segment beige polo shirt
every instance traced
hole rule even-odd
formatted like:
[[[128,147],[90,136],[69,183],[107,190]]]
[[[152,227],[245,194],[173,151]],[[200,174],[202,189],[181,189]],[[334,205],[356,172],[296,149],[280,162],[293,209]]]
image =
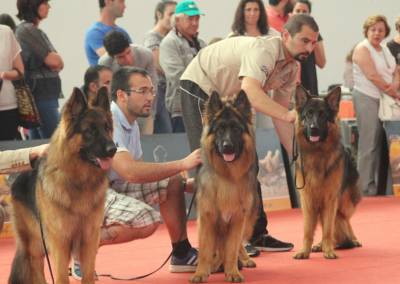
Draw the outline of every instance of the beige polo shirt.
[[[265,91],[275,90],[275,94],[292,95],[296,85],[296,76],[298,69],[297,61],[292,60],[288,61],[285,57],[281,38],[276,36],[253,37],[239,36],[222,40],[211,45],[201,50],[188,66],[180,79],[194,81],[203,91],[209,95],[215,90],[222,96],[230,96],[239,92],[241,88],[241,77],[250,77],[260,81]]]

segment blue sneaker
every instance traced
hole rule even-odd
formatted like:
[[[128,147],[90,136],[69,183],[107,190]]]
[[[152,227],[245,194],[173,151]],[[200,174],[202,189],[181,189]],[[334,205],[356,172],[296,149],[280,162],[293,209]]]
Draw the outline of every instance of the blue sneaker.
[[[173,273],[191,272],[195,272],[196,270],[198,259],[198,252],[195,248],[191,248],[185,257],[181,258],[175,257],[177,256],[172,255],[169,270]]]
[[[74,260],[72,266],[71,271],[71,275],[74,279],[78,280],[82,280],[82,273],[80,267],[80,263],[78,261]],[[95,280],[98,280],[98,277],[95,271]]]

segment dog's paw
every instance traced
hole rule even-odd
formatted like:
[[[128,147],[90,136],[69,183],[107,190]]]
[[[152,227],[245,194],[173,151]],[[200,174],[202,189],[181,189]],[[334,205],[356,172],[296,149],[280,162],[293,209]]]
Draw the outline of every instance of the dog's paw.
[[[240,283],[244,281],[244,277],[239,273],[241,272],[235,272],[233,273],[227,273],[225,276],[225,281],[228,282],[236,283]]]
[[[314,252],[322,252],[322,246],[320,242],[319,244],[312,246],[312,247],[311,251]]]
[[[195,274],[191,277],[189,281],[192,283],[204,283],[208,282],[208,274],[196,274],[198,273]]]
[[[242,260],[240,260],[243,266],[243,267],[252,268],[256,267],[256,262],[253,260],[249,258],[248,259]]]
[[[308,259],[310,254],[309,252],[304,251],[300,251],[300,252],[294,255],[293,258],[296,259]]]
[[[338,257],[335,252],[334,250],[329,250],[325,252],[323,253],[325,254],[323,254],[326,259],[337,259]]]
[[[362,247],[361,241],[360,243],[358,240],[353,240],[353,243],[354,247]]]

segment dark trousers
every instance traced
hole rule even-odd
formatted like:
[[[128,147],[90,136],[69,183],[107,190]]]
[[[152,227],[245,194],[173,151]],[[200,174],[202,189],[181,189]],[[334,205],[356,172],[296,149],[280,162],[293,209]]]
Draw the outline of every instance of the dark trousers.
[[[166,108],[165,102],[165,98],[166,84],[165,82],[160,82],[157,87],[156,106],[156,112],[154,120],[154,132],[155,134],[164,133],[171,133],[173,132],[170,114],[169,113]]]
[[[203,127],[201,118],[205,103],[209,96],[196,84],[193,82],[184,80],[180,82],[180,87],[178,90],[181,100],[183,119],[187,134],[190,148],[192,151],[200,147],[200,140]],[[252,239],[255,239],[260,236],[268,233],[266,228],[267,226],[267,217],[265,213],[262,201],[261,186],[259,182],[257,182],[257,189],[260,199],[260,204],[258,212],[258,217],[254,227]],[[256,162],[257,174],[259,169],[257,154],[255,164]]]
[[[13,110],[8,110],[0,111],[0,140],[4,141],[5,140],[15,140],[17,136],[18,120],[18,109],[11,109]]]
[[[185,128],[183,120],[184,119],[180,116],[176,116],[178,117],[172,117],[171,122],[172,120],[172,125],[173,133],[183,133],[185,132]]]

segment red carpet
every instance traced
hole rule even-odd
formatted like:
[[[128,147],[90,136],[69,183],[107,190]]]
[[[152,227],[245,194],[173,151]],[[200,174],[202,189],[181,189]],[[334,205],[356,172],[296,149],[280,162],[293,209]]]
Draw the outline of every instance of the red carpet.
[[[269,213],[269,229],[272,235],[283,240],[292,242],[296,245],[293,251],[284,253],[263,253],[255,259],[257,263],[257,269],[243,269],[246,283],[321,283],[325,284],[360,283],[366,284],[387,283],[400,283],[400,198],[391,197],[364,198],[353,219],[353,226],[356,234],[364,247],[350,250],[338,251],[339,259],[335,260],[325,260],[321,254],[312,254],[310,260],[292,260],[293,252],[301,248],[302,238],[302,218],[300,210],[295,209]],[[170,248],[168,236],[165,226],[161,226],[159,230],[150,238],[120,245],[104,247],[99,250],[96,269],[99,274],[110,273],[118,277],[131,277],[141,275],[151,271],[159,266],[168,255]],[[0,284],[6,283],[14,251],[14,243],[12,239],[0,240]],[[187,283],[191,274],[169,274],[167,265],[162,270],[147,278],[135,281],[141,283],[173,284]],[[190,222],[189,227],[190,238],[195,245],[197,241],[195,222]],[[223,273],[210,275],[209,283],[223,283]],[[101,276],[97,283],[133,283],[128,281],[115,281]],[[320,233],[318,232],[315,240],[319,240]],[[80,283],[72,279],[70,283]]]

